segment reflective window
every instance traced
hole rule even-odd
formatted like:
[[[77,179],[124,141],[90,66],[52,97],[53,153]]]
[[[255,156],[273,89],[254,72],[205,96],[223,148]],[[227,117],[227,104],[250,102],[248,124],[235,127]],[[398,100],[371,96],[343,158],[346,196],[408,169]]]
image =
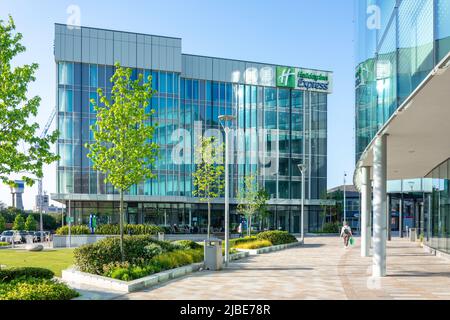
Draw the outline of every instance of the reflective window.
[[[97,88],[98,86],[98,70],[97,65],[90,65],[90,86],[93,87]]]
[[[74,77],[73,70],[73,65],[72,63],[64,62],[60,62],[58,65],[58,74],[59,84],[62,85],[72,85],[74,81],[73,82]]]
[[[59,111],[66,112],[72,112],[73,110],[73,94],[72,90],[69,90],[60,88],[58,92],[59,104]]]

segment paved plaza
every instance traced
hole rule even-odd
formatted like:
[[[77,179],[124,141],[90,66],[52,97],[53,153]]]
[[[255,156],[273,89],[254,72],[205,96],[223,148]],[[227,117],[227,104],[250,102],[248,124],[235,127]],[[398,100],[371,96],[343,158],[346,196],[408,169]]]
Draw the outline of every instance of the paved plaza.
[[[393,300],[402,299],[441,299],[450,300],[450,260],[438,257],[425,253],[419,245],[405,240],[395,239],[388,243],[388,251],[387,266],[388,276],[377,281],[370,278],[372,258],[360,258],[359,238],[353,248],[344,249],[341,242],[337,237],[306,237],[305,246],[267,254],[254,256],[234,262],[225,270],[220,272],[202,271],[180,279],[176,279],[151,289],[115,297],[115,299],[146,300],[169,299],[191,299],[195,300],[222,299],[236,300],[241,299],[273,299],[277,300],[300,299],[326,299],[330,300],[361,299],[388,299]]]

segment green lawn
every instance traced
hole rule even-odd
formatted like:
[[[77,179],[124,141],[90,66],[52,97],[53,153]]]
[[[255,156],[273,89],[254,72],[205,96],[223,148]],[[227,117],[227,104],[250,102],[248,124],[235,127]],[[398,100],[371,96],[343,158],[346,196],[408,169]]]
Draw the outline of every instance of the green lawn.
[[[62,270],[66,269],[73,264],[73,249],[60,249],[58,250],[46,250],[42,252],[30,252],[23,250],[0,250],[0,265],[5,265],[8,267],[39,267],[52,270],[59,278]]]

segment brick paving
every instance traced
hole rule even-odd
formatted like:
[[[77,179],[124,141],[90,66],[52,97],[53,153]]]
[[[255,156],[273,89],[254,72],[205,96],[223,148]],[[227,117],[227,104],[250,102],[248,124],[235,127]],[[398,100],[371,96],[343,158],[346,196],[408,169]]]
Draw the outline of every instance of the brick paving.
[[[359,238],[353,248],[344,249],[340,239],[331,237],[306,238],[305,246],[272,253],[254,256],[234,262],[226,269],[220,272],[203,271],[178,279],[173,280],[154,288],[120,296],[115,299],[146,300],[162,299],[167,300],[188,299],[197,300],[220,299],[233,300],[240,299],[263,300],[267,299],[284,300],[299,300],[308,299],[332,300],[361,299],[406,300],[441,299],[450,300],[450,260],[426,254],[419,245],[395,238],[388,244],[387,257],[388,276],[377,281],[370,277],[372,258],[360,258]]]

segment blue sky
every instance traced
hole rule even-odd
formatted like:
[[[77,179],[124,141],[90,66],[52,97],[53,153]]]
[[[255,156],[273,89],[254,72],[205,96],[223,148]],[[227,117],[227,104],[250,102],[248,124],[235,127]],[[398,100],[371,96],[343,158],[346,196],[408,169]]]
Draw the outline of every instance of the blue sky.
[[[10,13],[15,19],[17,30],[23,34],[27,52],[15,60],[17,64],[36,62],[40,65],[36,82],[30,87],[30,95],[39,95],[42,99],[41,108],[37,119],[43,126],[55,103],[55,67],[53,53],[54,23],[67,23],[69,16],[66,9],[71,5],[77,5],[81,10],[81,25],[135,32],[181,37],[183,53],[213,56],[329,70],[334,71],[334,93],[329,97],[328,132],[328,188],[342,184],[344,170],[348,173],[351,182],[354,166],[354,51],[353,0],[230,0],[224,1],[214,0],[114,1],[98,0],[94,1],[74,0],[69,1],[33,0],[0,0],[0,19],[5,20]],[[50,193],[56,192],[56,179],[55,164],[45,168],[44,190]],[[33,208],[37,187],[27,189],[24,198],[25,208]],[[0,185],[0,201],[10,204],[11,200],[6,187]]]

